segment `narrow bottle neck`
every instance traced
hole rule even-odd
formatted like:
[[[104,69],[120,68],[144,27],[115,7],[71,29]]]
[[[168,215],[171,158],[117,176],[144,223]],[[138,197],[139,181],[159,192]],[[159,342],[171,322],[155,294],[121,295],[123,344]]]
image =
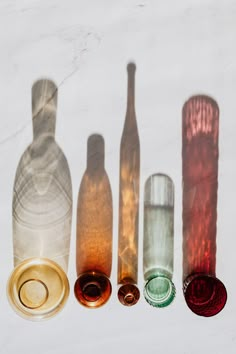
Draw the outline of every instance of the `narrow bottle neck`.
[[[100,174],[104,172],[104,140],[102,136],[97,134],[93,134],[88,138],[87,147],[87,172],[91,175],[96,175]]]
[[[135,64],[131,63],[127,65],[128,78],[127,97],[127,116],[130,115],[135,119],[135,71],[136,69]]]
[[[39,80],[33,85],[32,90],[32,107],[33,129],[33,136],[34,140],[40,137],[49,136],[54,138],[55,136],[56,117],[57,101],[57,87],[52,81],[48,80]]]

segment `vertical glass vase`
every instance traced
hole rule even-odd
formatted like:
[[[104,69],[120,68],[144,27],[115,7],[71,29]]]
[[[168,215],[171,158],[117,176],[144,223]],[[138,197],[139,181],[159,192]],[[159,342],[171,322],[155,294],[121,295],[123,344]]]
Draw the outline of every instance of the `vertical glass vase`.
[[[167,175],[161,174],[154,174],[148,178],[145,184],[144,199],[144,228],[143,251],[143,268],[145,284],[144,291],[144,295],[147,302],[154,307],[166,307],[172,302],[175,296],[175,287],[172,281],[173,271],[173,257],[174,235],[174,186],[172,180]]]
[[[206,317],[213,316],[220,312],[226,303],[227,295],[226,290],[222,282],[216,278],[216,240],[217,208],[218,170],[218,161],[219,109],[217,103],[211,98],[207,96],[193,96],[185,104],[183,108],[182,135],[183,143],[182,147],[183,197],[183,289],[186,302],[189,307],[195,314]]]
[[[123,305],[130,306],[136,304],[140,296],[139,290],[137,287],[138,261],[138,238],[139,216],[139,190],[140,168],[140,148],[138,131],[135,110],[135,64],[131,63],[127,65],[128,77],[128,92],[126,117],[121,140],[120,151],[120,175],[119,198],[119,229],[118,252],[118,298]]]
[[[36,82],[32,88],[33,141],[21,157],[16,173],[14,185],[12,214],[13,218],[13,234],[14,264],[15,268],[8,281],[8,298],[15,311],[20,315],[28,319],[37,320],[50,317],[54,315],[63,308],[69,293],[69,286],[66,274],[67,270],[70,245],[70,241],[72,210],[72,190],[70,173],[67,161],[62,151],[55,140],[56,113],[57,103],[57,87],[52,81],[45,79]]]
[[[112,196],[109,180],[104,167],[104,140],[101,135],[95,134],[88,137],[87,152],[87,167],[82,179],[79,192],[77,210],[77,229],[76,258],[77,278],[74,288],[74,292],[77,299],[81,304],[89,308],[96,308],[105,304],[108,300],[111,294],[111,285],[109,279],[111,271],[112,259],[112,231],[113,219]]]

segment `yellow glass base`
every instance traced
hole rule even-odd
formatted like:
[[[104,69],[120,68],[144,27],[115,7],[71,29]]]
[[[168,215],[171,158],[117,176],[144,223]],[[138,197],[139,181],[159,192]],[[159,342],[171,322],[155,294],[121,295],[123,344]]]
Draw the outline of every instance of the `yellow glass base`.
[[[46,258],[32,258],[24,261],[17,266],[13,271],[9,279],[7,288],[8,298],[9,301],[14,310],[22,317],[32,320],[39,320],[51,317],[57,314],[64,306],[69,294],[69,283],[66,274],[58,264]]]

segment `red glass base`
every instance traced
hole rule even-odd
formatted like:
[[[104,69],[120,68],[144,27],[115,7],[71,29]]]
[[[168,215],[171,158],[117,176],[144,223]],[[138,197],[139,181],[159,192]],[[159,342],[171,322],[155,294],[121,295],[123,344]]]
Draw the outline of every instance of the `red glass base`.
[[[194,274],[186,278],[183,288],[184,292],[185,299],[188,306],[194,313],[200,316],[210,317],[215,315],[219,313],[224,307],[227,300],[227,294],[226,289],[224,285],[220,280],[213,276],[204,274]]]

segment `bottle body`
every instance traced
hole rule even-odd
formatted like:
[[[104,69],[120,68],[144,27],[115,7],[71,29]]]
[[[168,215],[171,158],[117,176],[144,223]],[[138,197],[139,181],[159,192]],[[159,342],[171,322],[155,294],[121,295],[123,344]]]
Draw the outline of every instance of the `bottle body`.
[[[119,230],[118,253],[118,285],[120,285],[118,292],[118,298],[123,305],[130,306],[135,304],[139,299],[139,291],[137,287],[138,261],[138,239],[139,217],[139,191],[140,169],[140,147],[138,131],[134,106],[134,76],[135,66],[131,62],[128,66],[128,95],[127,110],[124,127],[121,140],[120,151],[120,174],[119,197]]]
[[[168,305],[173,301],[175,294],[175,288],[172,282],[173,270],[173,256],[174,234],[174,186],[172,181],[168,176],[161,174],[156,174],[149,177],[145,184],[144,201],[144,225],[143,266],[144,278],[146,282],[144,292],[145,298],[150,305],[157,307],[164,307]]]
[[[33,142],[25,152],[19,164],[17,171],[14,185],[13,206],[13,237],[14,259],[14,266],[16,266],[24,260],[33,257],[37,257],[48,258],[58,263],[66,273],[67,272],[69,255],[72,209],[72,193],[71,180],[68,165],[64,155],[56,143],[54,139],[48,138],[41,141],[41,146],[37,146],[37,142]]]
[[[39,80],[34,85],[32,89],[34,140],[24,153],[19,163],[16,173],[14,184],[12,212],[13,222],[13,230],[14,270],[9,280],[8,287],[8,294],[9,300],[15,310],[22,316],[33,320],[37,320],[55,315],[63,306],[68,296],[69,286],[66,275],[69,255],[72,209],[72,190],[70,173],[67,161],[62,151],[57,144],[54,137],[57,95],[57,89],[54,83],[48,80]]]
[[[77,212],[77,227],[76,250],[76,267],[78,279],[75,284],[75,296],[82,305],[92,308],[98,307],[102,305],[109,299],[111,292],[111,287],[109,279],[111,271],[112,257],[112,224],[113,220],[112,197],[110,185],[108,177],[104,167],[104,139],[99,135],[91,135],[88,140],[88,159],[87,168],[81,182],[78,199]]]
[[[218,157],[219,111],[217,103],[211,98],[207,96],[194,96],[187,101],[183,108],[183,147],[182,151],[183,171],[183,272],[184,292],[186,301],[191,310],[199,315],[206,316],[212,316],[219,312],[224,306],[226,299],[226,291],[223,284],[215,277],[216,255],[216,234],[217,212],[218,167]]]

